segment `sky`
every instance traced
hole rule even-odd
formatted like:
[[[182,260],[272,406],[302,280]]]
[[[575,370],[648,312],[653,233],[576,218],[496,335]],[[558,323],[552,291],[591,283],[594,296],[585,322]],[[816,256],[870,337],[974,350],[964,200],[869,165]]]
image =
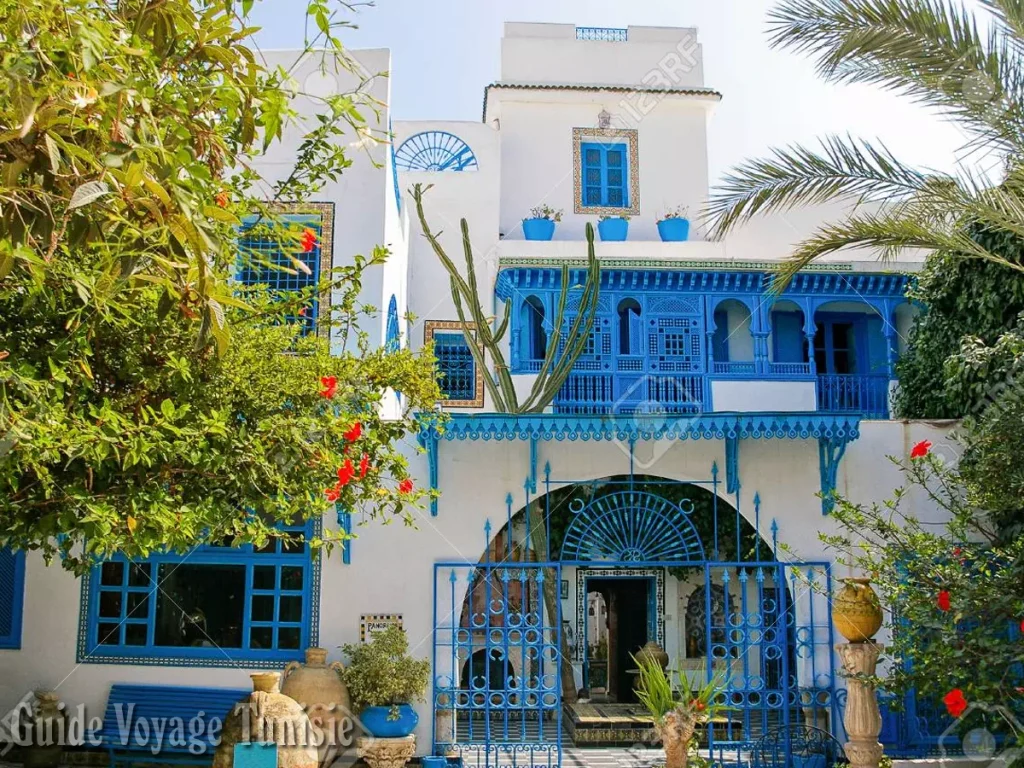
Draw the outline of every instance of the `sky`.
[[[963,149],[967,137],[942,118],[899,97],[872,86],[836,86],[818,80],[812,60],[786,50],[774,50],[769,47],[766,18],[775,0],[377,0],[375,7],[363,7],[352,18],[360,26],[341,35],[350,48],[389,48],[392,52],[392,105],[394,119],[480,120],[484,85],[499,80],[500,40],[504,21],[561,22],[587,26],[620,27],[643,25],[697,27],[704,54],[705,82],[725,95],[712,116],[709,131],[709,162],[711,183],[745,159],[764,155],[773,147],[811,143],[823,135],[839,133],[881,141],[905,161],[930,169],[951,171],[960,160],[971,161]],[[257,38],[260,46],[267,49],[302,46],[305,0],[261,0],[254,12],[254,22],[263,27]]]

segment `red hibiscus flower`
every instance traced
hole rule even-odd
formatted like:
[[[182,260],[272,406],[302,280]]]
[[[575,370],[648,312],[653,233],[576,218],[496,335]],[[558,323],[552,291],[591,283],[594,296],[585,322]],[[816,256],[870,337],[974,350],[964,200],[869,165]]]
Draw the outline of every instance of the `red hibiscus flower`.
[[[368,454],[364,453],[361,458],[359,466],[359,475],[360,479],[365,478],[370,466],[370,460]]]
[[[355,475],[355,469],[351,459],[346,459],[342,466],[338,469],[337,473],[339,481],[339,486],[347,485]]]
[[[414,484],[412,479],[406,478],[399,483],[398,488],[399,492],[403,494],[408,494],[412,492],[414,488]]]
[[[951,597],[949,591],[943,590],[937,595],[937,604],[940,610],[947,612],[951,609]]]
[[[334,376],[324,376],[326,377],[321,377],[320,382],[322,388],[320,394],[327,399],[332,399],[336,392],[337,386],[337,378]]]
[[[958,718],[964,713],[968,706],[968,703],[961,689],[957,688],[951,690],[942,698],[949,714],[954,718]]]
[[[957,547],[953,549],[952,553],[955,557],[959,557],[962,553],[962,549],[959,547]]]
[[[218,206],[222,208],[226,208],[230,201],[230,197],[227,191],[223,190],[216,194],[215,201]]]
[[[932,446],[931,442],[927,440],[923,440],[914,445],[911,451],[910,456],[911,459],[917,459],[927,456]]]
[[[317,236],[314,230],[310,228],[305,228],[301,237],[301,244],[304,252],[308,253],[314,250],[317,243]]]
[[[332,502],[337,502],[340,496],[340,485],[333,486],[335,487],[328,488],[324,491],[327,501]]]
[[[362,427],[360,422],[356,422],[350,430],[344,433],[344,438],[350,443],[358,440],[362,434]]]

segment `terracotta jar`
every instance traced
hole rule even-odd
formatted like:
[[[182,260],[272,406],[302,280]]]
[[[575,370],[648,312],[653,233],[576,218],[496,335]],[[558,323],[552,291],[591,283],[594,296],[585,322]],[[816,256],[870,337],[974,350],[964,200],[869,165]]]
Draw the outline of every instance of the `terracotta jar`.
[[[58,693],[48,691],[34,691],[36,702],[31,723],[30,745],[24,748],[23,761],[25,768],[54,768],[59,765],[65,741],[65,718],[60,706]]]
[[[656,642],[652,640],[647,643],[636,655],[636,659],[641,662],[646,658],[651,658],[657,661],[663,670],[667,668],[669,660],[669,656],[665,650]]]
[[[221,739],[213,760],[213,768],[233,768],[235,745],[239,743],[266,742],[277,742],[277,768],[318,768],[318,754],[309,720],[299,703],[280,692],[280,673],[252,673],[254,692],[237,704],[225,719]]]
[[[285,667],[281,691],[302,705],[313,726],[323,731],[324,739],[318,750],[320,764],[325,765],[334,759],[345,733],[350,731],[346,726],[346,718],[351,724],[351,703],[349,694],[340,674],[344,668],[340,661],[326,665],[327,649],[312,647],[305,651],[305,665],[292,661]]]
[[[839,632],[850,642],[867,642],[882,627],[883,613],[878,596],[870,585],[870,579],[861,577],[842,579],[844,586],[835,596],[833,603],[833,620]]]

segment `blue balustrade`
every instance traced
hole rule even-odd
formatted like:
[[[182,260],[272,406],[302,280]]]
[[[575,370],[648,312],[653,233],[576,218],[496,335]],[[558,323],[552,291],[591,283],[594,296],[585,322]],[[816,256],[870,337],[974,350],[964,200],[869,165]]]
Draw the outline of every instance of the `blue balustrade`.
[[[628,29],[624,28],[582,27],[576,27],[576,39],[590,41],[623,42],[628,42]]]
[[[817,406],[820,411],[860,413],[867,418],[887,419],[889,412],[889,380],[888,376],[845,374],[830,374],[817,376]]]
[[[769,362],[769,372],[774,376],[780,377],[787,376],[808,376],[811,372],[811,367],[809,362],[773,362]]]
[[[752,361],[713,361],[713,373],[723,375],[747,375],[756,373],[755,363]]]

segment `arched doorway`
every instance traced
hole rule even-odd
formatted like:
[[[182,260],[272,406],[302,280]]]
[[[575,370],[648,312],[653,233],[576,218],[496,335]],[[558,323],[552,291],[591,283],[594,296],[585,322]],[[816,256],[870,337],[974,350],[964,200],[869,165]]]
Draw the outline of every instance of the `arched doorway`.
[[[701,736],[704,748],[733,749],[738,758],[760,734],[789,722],[828,727],[835,717],[828,565],[778,562],[775,543],[760,535],[756,508],[746,515],[724,499],[716,472],[710,480],[683,482],[653,476],[619,475],[578,482],[545,482],[543,492],[527,507],[509,511],[504,525],[488,534],[488,546],[477,563],[451,575],[438,594],[450,593],[458,624],[435,651],[458,662],[455,687],[466,692],[465,727],[474,717],[486,719],[499,733],[516,735],[522,707],[538,704],[537,735],[530,747],[556,745],[552,734],[561,732],[562,702],[573,733],[584,720],[599,731],[605,717],[609,740],[639,741],[646,727],[636,699],[633,656],[646,644],[654,641],[668,652],[675,689],[683,696],[687,688],[717,678],[731,710]],[[518,672],[498,680],[498,671],[509,659]],[[514,655],[492,651],[505,643]],[[581,697],[573,703],[563,689]],[[519,658],[514,644],[525,643]]]

